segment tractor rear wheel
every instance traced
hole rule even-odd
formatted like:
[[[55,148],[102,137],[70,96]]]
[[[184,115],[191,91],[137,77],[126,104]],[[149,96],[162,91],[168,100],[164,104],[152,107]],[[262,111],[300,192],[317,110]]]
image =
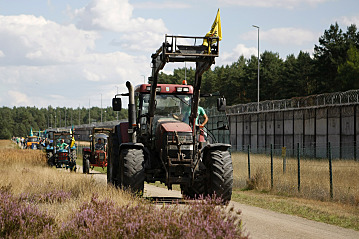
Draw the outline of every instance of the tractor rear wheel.
[[[233,167],[230,153],[228,151],[216,150],[211,150],[207,155],[206,163],[207,171],[207,177],[206,190],[207,194],[211,195],[215,194],[216,196],[221,197],[224,203],[226,203],[230,201],[232,193],[233,181]]]
[[[47,162],[50,167],[54,166],[54,160],[53,153],[52,152],[48,152],[46,158],[47,156],[48,161],[47,159]]]
[[[89,174],[90,164],[89,160],[87,155],[84,155],[83,160],[83,173],[85,174]]]
[[[124,189],[129,189],[133,192],[142,194],[144,189],[144,182],[145,178],[144,167],[144,155],[142,149],[131,149],[125,148],[120,151],[120,166],[119,171],[121,175],[120,183]]]

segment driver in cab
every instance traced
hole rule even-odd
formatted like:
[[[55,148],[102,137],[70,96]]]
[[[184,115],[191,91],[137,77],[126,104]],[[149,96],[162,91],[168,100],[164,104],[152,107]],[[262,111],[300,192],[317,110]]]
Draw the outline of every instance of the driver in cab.
[[[64,139],[61,139],[59,144],[57,146],[59,150],[63,150],[68,148],[68,144],[64,142]]]
[[[103,142],[102,144],[102,140],[103,139],[99,138],[97,143],[95,145],[95,150],[104,150],[104,146],[105,146]]]

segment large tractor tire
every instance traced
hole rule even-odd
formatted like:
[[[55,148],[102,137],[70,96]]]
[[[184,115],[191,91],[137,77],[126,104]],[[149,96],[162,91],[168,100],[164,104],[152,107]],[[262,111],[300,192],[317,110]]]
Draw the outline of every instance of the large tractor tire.
[[[203,182],[199,181],[196,181],[192,184],[194,185],[184,186],[181,185],[181,189],[182,195],[186,198],[195,199],[205,194],[205,186]]]
[[[221,197],[224,203],[228,203],[231,199],[233,183],[233,167],[230,153],[228,151],[216,150],[212,150],[207,154],[206,163],[207,171],[206,190],[207,194],[211,195],[215,194],[216,196]]]
[[[48,152],[46,156],[47,158],[47,162],[50,167],[54,166],[54,160],[53,153],[52,152]]]
[[[76,150],[71,150],[70,153],[70,157],[72,160],[76,160],[77,158]]]
[[[89,174],[90,166],[89,155],[86,155],[86,153],[83,157],[83,173],[85,174]]]
[[[130,189],[132,192],[142,194],[144,190],[144,182],[145,178],[144,167],[144,155],[142,149],[133,149],[123,148],[120,153],[120,166],[119,170],[120,174],[120,182],[123,189]]]
[[[107,171],[107,183],[115,186],[119,186],[119,182],[118,177],[119,179],[118,171],[120,158],[119,160],[119,143],[118,139],[114,133],[109,134],[108,147],[108,152]]]

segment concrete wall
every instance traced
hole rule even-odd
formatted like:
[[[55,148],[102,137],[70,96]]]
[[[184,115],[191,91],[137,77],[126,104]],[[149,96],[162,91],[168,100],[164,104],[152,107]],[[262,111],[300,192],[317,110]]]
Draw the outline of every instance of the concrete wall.
[[[348,104],[344,105],[336,105],[296,109],[261,112],[241,113],[229,115],[230,127],[230,137],[233,150],[238,151],[246,150],[249,144],[252,152],[269,152],[270,145],[272,144],[276,152],[280,152],[283,146],[287,146],[287,152],[294,154],[297,150],[297,145],[299,144],[303,154],[310,157],[323,158],[327,157],[327,150],[328,142],[330,142],[332,154],[333,158],[359,158],[359,151],[358,147],[359,137],[359,104]]]

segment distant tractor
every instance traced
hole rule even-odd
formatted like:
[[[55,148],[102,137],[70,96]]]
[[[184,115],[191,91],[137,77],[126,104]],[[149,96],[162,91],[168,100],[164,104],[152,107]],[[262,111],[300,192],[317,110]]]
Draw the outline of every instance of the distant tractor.
[[[159,181],[163,183],[171,190],[173,184],[179,184],[183,195],[192,198],[202,195],[211,195],[215,194],[227,202],[231,199],[233,182],[233,167],[229,149],[231,145],[217,142],[215,139],[210,142],[204,137],[204,129],[198,126],[197,121],[202,74],[210,68],[219,52],[218,43],[218,38],[212,37],[198,37],[170,36],[166,35],[164,44],[152,55],[152,75],[149,79],[150,83],[133,87],[131,83],[127,82],[128,93],[116,95],[113,101],[113,108],[116,112],[122,108],[120,95],[128,97],[128,122],[121,123],[115,127],[114,132],[110,134],[109,143],[109,159],[107,171],[107,182],[134,192],[144,192],[144,182],[152,182]],[[196,62],[195,80],[193,85],[163,84],[158,84],[158,74],[167,62],[188,62]],[[217,98],[217,110],[225,111],[225,98]],[[197,44],[204,40],[209,43],[209,47]],[[177,45],[182,40],[187,43],[194,41],[189,45]]]
[[[94,127],[92,130],[92,134],[90,135],[91,139],[89,148],[83,148],[83,173],[84,173],[88,174],[91,167],[92,169],[96,167],[100,167],[104,168],[107,167],[107,160],[108,156],[107,149],[107,143],[109,135],[112,131],[112,129],[110,128],[98,128]]]
[[[37,136],[29,136],[27,137],[26,148],[29,149],[38,149],[39,147],[39,141]]]
[[[76,150],[76,146],[74,142],[73,135],[74,134],[67,131],[61,131],[59,132],[53,132],[53,137],[52,141],[53,145],[52,150],[53,148],[52,154],[49,154],[48,163],[51,166],[55,166],[58,168],[63,168],[70,169],[70,171],[76,171],[76,157],[77,159]]]

